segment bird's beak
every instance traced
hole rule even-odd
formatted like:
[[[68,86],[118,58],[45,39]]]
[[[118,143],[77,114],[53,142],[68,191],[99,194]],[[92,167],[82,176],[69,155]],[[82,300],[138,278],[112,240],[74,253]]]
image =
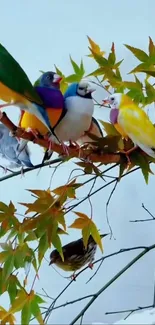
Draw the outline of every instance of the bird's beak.
[[[104,106],[105,105],[110,105],[110,101],[109,101],[108,97],[106,98],[102,101],[102,105]]]
[[[62,79],[62,77],[57,74],[54,74],[53,83],[58,83],[59,84]]]
[[[108,234],[101,234],[100,237],[102,238],[108,236],[106,235],[110,235],[110,233],[106,233]]]
[[[86,94],[87,93],[94,93],[92,92],[96,91],[96,89],[92,87],[88,87],[87,90]]]

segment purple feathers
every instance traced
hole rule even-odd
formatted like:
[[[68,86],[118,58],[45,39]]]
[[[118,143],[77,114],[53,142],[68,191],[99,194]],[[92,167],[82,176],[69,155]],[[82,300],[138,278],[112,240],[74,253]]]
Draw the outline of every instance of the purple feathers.
[[[63,108],[64,104],[64,99],[62,94],[60,90],[52,88],[42,87],[38,87],[40,86],[36,87],[35,88],[35,89],[43,101],[46,108]]]
[[[110,114],[110,121],[112,124],[116,124],[117,122],[117,121],[119,110],[115,108],[113,109],[111,109]]]

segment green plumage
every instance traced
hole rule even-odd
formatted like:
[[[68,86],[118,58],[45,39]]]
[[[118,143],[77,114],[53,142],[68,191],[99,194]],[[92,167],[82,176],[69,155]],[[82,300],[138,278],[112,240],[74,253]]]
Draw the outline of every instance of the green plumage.
[[[24,71],[18,63],[2,45],[0,43],[0,82],[1,82],[6,86],[12,90],[22,95],[32,102],[34,102],[37,104],[42,105],[43,103],[41,99],[35,90],[29,79]]]

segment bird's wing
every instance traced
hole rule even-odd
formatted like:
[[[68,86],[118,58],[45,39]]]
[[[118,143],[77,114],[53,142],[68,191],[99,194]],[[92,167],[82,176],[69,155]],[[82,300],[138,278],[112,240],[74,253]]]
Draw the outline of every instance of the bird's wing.
[[[118,119],[118,123],[129,137],[134,142],[137,144],[142,144],[145,146],[152,147],[150,148],[155,148],[155,129],[152,123],[149,119],[146,113],[141,109],[136,106],[136,108],[134,109],[127,108],[125,109],[120,109],[119,112]]]
[[[10,102],[15,98],[17,93],[24,97],[28,100],[37,104],[42,105],[42,101],[41,99],[35,90],[28,77],[24,71],[18,63],[2,45],[1,43],[0,46],[0,98],[5,101]]]
[[[29,168],[33,167],[33,165],[30,159],[30,155],[27,145],[22,151],[18,151],[18,147],[17,150],[17,156],[20,161],[21,161],[22,165],[25,165],[27,167],[31,167]]]
[[[90,133],[91,133],[99,137],[103,137],[103,133],[101,128],[97,120],[93,117],[92,116],[92,121],[90,129]]]
[[[79,256],[84,254],[85,252],[84,244],[83,243],[82,239],[80,239],[75,241],[74,241],[64,246],[63,245],[63,249],[64,259],[71,257],[73,255],[77,255]]]

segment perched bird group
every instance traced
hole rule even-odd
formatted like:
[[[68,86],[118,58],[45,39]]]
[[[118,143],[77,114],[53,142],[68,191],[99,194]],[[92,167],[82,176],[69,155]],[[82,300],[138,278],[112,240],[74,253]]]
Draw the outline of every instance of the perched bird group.
[[[0,105],[0,109],[11,105],[18,106],[21,111],[19,122],[19,127],[32,133],[36,137],[40,135],[49,141],[49,147],[46,151],[43,160],[49,159],[52,153],[52,146],[54,142],[61,145],[66,156],[68,153],[68,146],[64,143],[68,142],[73,145],[78,147],[88,142],[93,142],[88,133],[101,137],[103,136],[102,131],[97,121],[93,116],[94,110],[94,104],[92,94],[95,90],[89,82],[82,80],[78,83],[71,83],[64,94],[62,94],[60,88],[62,77],[55,72],[49,71],[42,74],[33,85],[21,67],[5,48],[0,43],[0,99],[7,103]],[[126,152],[126,156],[133,151],[136,147],[140,147],[148,156],[155,158],[155,128],[148,116],[142,109],[135,104],[129,96],[120,93],[116,93],[103,100],[104,105],[108,104],[110,107],[110,122],[112,123],[123,138],[130,138],[135,146]],[[57,250],[53,250],[50,256],[50,265],[54,264],[66,271],[75,271],[87,264],[91,267],[93,262],[97,246],[92,236],[90,236],[88,242],[87,248],[84,247],[82,238],[76,241],[70,243],[62,247],[64,262],[61,258]],[[18,139],[10,135],[8,128],[0,123],[0,152],[1,156],[9,160],[13,166],[21,166],[34,167],[31,162],[26,140]],[[107,235],[105,233],[101,238]]]
[[[4,47],[0,43],[0,62],[1,66],[0,71],[0,99],[8,103],[0,105],[0,109],[12,105],[17,106],[21,109],[21,114],[19,122],[19,126],[29,132],[32,132],[35,137],[41,135],[49,141],[49,149],[45,152],[44,160],[49,159],[52,153],[52,144],[55,143],[61,144],[65,154],[68,154],[68,148],[63,142],[67,142],[78,147],[85,142],[92,141],[85,133],[88,132],[93,133],[99,137],[103,136],[102,131],[97,121],[93,116],[94,110],[94,105],[92,97],[92,92],[96,90],[91,86],[89,82],[82,80],[78,83],[74,83],[69,86],[64,95],[61,92],[60,87],[60,83],[63,78],[54,72],[50,71],[43,73],[33,86],[26,74],[20,66]],[[27,145],[26,141],[21,140],[18,149],[21,150]],[[15,143],[10,141],[10,145]],[[5,155],[7,159],[10,159]]]

